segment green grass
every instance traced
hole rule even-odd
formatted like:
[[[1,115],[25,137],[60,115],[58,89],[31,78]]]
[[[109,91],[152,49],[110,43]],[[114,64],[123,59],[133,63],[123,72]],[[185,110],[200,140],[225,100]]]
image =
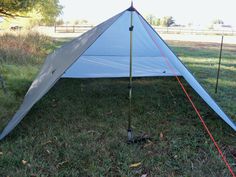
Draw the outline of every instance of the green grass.
[[[199,120],[178,84],[175,78],[169,77],[165,78],[142,78],[134,79],[132,127],[136,135],[145,133],[151,136],[152,141],[145,144],[128,145],[126,142],[128,109],[128,79],[62,79],[37,103],[20,124],[9,136],[0,143],[0,176],[139,176],[146,173],[151,176],[230,176],[227,168],[220,158],[214,146],[202,126]],[[208,91],[232,118],[236,121],[236,95],[235,91],[236,87],[236,53],[232,48],[236,46],[226,46],[223,54],[221,78],[219,84],[218,94],[214,94],[214,86],[218,57],[217,45],[209,44],[176,42],[168,41],[174,50]],[[8,62],[2,61],[2,74],[5,78],[8,94],[4,95],[0,89],[0,127],[1,130],[17,109],[37,72],[42,62],[31,62],[19,65],[14,62]],[[182,78],[185,86],[199,109],[209,128],[222,149],[232,167],[236,172],[236,140],[236,134],[203,102]],[[61,45],[63,41],[47,39],[49,43],[43,41],[45,49],[49,52]],[[141,162],[141,167],[134,169],[129,167],[132,163]],[[22,160],[28,161],[22,164]],[[38,60],[43,61],[41,56]]]

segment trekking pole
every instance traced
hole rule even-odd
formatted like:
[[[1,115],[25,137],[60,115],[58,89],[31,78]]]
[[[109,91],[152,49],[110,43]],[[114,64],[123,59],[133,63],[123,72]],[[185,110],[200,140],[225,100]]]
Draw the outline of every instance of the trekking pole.
[[[132,53],[133,48],[132,44],[133,30],[134,26],[133,28],[133,13],[132,8],[131,10],[130,27],[129,26],[130,36],[130,60],[129,77],[129,87],[128,85],[129,93],[129,108],[128,123],[128,127],[127,131],[128,135],[128,142],[132,142],[133,138],[133,135],[131,127],[132,111]],[[133,7],[133,2],[131,2],[131,8]]]

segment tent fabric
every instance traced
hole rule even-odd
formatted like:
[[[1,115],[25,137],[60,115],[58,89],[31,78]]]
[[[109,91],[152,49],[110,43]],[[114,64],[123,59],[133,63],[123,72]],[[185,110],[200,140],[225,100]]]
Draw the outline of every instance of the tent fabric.
[[[47,57],[42,68],[26,94],[22,104],[16,113],[0,135],[0,140],[10,133],[13,129],[24,117],[36,102],[40,100],[61,77],[68,78],[88,78],[111,77],[129,77],[129,33],[128,29],[130,25],[130,11],[126,10],[111,18],[89,31],[72,41],[68,43]],[[222,110],[215,102],[198,82],[190,72],[149,24],[144,19],[137,11],[133,11],[134,16],[133,47],[133,73],[134,77],[153,76],[170,76],[179,75],[184,77],[185,79],[191,86],[203,99],[226,123],[236,131],[236,125]],[[171,72],[170,68],[165,64],[166,58],[174,69],[175,73]]]
[[[84,53],[88,47],[94,43],[102,33],[108,29],[124,12],[122,12],[102,23],[79,37],[66,44],[47,57],[40,71],[27,92],[21,105],[19,109],[15,114],[11,120],[4,129],[0,136],[0,140],[2,139],[14,129],[15,127],[24,117],[36,102],[42,98],[58,80],[68,67],[74,63],[78,57]]]
[[[178,68],[177,72],[175,69],[175,72],[180,73],[189,84],[199,95],[221,118],[231,127],[236,131],[236,126],[235,122],[227,116],[219,106],[207,92],[200,84],[191,73],[187,68],[172,51],[159,35],[156,32],[145,20],[144,18],[140,16],[140,21],[141,19],[143,26],[144,24],[144,28],[148,30],[148,32],[151,36],[157,43],[159,47],[157,49],[162,51],[165,58],[174,66],[173,69]]]
[[[64,74],[62,77],[65,78],[102,78],[129,77],[129,56],[81,56]],[[133,77],[144,77],[165,76],[173,76],[173,74],[170,70],[168,66],[167,66],[163,57],[133,57],[133,64],[132,62],[133,70]],[[180,75],[179,73],[176,75]]]
[[[97,56],[101,55],[110,56],[129,56],[130,54],[130,35],[129,31],[130,23],[130,11],[126,11],[97,41],[90,47],[89,47],[83,55],[90,56]],[[137,12],[133,12],[133,27],[134,25],[133,34],[133,57],[143,57],[141,56],[148,57],[146,56],[151,57],[161,56],[160,52],[158,51],[147,33],[145,29],[140,21],[139,16]]]
[[[62,77],[69,78],[84,78],[113,77],[129,77],[129,66],[130,44],[130,35],[129,31],[130,23],[130,11],[126,11],[98,40],[91,46],[87,49],[85,53],[68,69]],[[150,38],[145,29],[140,21],[138,12],[133,12],[133,22],[134,26],[133,35],[133,77],[158,76],[173,76],[173,74],[170,70],[168,66],[166,65],[165,60],[161,55],[160,51],[156,50],[156,46],[155,45]],[[177,70],[178,76],[179,74]]]

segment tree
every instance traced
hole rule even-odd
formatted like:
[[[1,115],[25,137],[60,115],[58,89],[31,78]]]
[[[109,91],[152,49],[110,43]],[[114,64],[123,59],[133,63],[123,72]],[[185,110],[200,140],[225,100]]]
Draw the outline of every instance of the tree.
[[[170,25],[175,24],[175,22],[172,16],[166,16],[162,18],[161,21],[161,25],[167,27],[172,26]]]
[[[34,10],[42,16],[41,21],[41,23],[50,24],[55,22],[57,16],[61,13],[62,9],[62,7],[59,3],[59,0],[1,0],[0,5],[0,16],[9,18],[10,17],[31,17],[27,15],[27,13]]]
[[[30,0],[15,0],[17,1],[9,0],[1,0],[0,5],[0,16],[5,17],[11,17],[22,16],[22,12],[23,13],[30,11],[37,2],[37,0],[34,1]]]
[[[156,17],[156,16],[151,14],[147,16],[146,15],[146,19],[151,25],[162,26],[168,27],[172,25],[173,24],[175,24],[175,22],[172,16],[166,16],[161,18],[161,19]]]
[[[161,24],[161,19],[159,18],[158,17],[155,23],[156,26],[160,26]]]
[[[63,19],[60,19],[56,21],[56,25],[58,25],[59,26],[64,24],[64,23]]]
[[[156,17],[156,16],[151,14],[147,16],[146,15],[146,19],[151,25],[155,25],[158,26],[162,23],[160,23],[161,19]]]
[[[79,25],[80,24],[80,20],[75,20],[74,23],[74,25]]]
[[[224,24],[223,20],[219,19],[215,19],[213,22],[213,24],[222,24],[223,25]]]
[[[152,26],[154,23],[154,19],[157,18],[153,15],[151,14],[147,16],[146,15],[146,19]]]
[[[62,8],[62,7],[63,6],[59,5],[59,0],[41,0],[37,5],[36,3],[35,9],[41,14],[43,18],[41,19],[41,23],[43,23],[47,25],[51,25],[56,21],[56,17],[61,14]]]
[[[87,20],[83,19],[81,20],[81,24],[87,24],[89,22]]]

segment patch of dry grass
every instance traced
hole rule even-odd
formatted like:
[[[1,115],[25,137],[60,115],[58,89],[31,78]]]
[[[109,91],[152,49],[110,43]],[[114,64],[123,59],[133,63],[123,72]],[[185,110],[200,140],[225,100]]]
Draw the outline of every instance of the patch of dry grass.
[[[0,37],[0,62],[11,64],[18,64],[22,65],[29,64],[38,64],[43,62],[43,59],[46,55],[50,49],[53,44],[54,44],[52,38],[42,35],[38,34],[40,33],[19,34],[16,37],[15,35],[7,33],[1,36]]]

